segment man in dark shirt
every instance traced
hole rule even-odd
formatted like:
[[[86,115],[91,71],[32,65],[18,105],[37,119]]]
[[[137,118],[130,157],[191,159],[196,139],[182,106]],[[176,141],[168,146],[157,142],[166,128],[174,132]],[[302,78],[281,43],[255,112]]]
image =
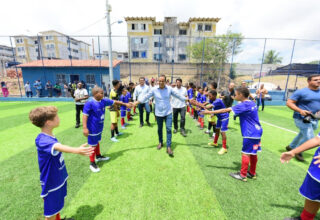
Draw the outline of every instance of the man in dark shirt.
[[[228,89],[228,90],[222,92],[220,97],[223,101],[224,105],[225,103],[226,108],[228,108],[232,106],[235,95],[235,93],[234,89],[235,85],[234,83],[230,83]]]

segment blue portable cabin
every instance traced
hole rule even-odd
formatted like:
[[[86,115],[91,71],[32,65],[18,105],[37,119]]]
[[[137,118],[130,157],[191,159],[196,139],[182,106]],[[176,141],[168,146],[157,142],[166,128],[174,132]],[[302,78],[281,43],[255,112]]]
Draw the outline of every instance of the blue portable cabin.
[[[47,96],[47,92],[45,89],[45,85],[49,80],[53,86],[58,82],[61,86],[63,83],[67,83],[77,81],[83,81],[87,84],[87,89],[91,88],[95,85],[102,87],[102,82],[104,82],[106,87],[109,83],[109,61],[107,60],[64,60],[38,60],[29,63],[23,64],[16,66],[22,69],[22,73],[24,84],[29,80],[33,94],[36,94],[35,89],[33,85],[36,80],[40,80],[42,84],[42,96]],[[113,60],[113,79],[120,80],[120,60]]]

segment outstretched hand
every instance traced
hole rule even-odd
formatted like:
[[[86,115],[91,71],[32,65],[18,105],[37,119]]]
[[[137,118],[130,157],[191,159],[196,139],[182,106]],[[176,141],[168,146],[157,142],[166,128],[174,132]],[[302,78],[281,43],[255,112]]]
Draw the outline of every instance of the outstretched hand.
[[[286,152],[282,153],[280,159],[281,163],[285,163],[285,162],[289,163],[290,160],[295,156],[294,153],[293,154],[290,150],[289,152]]]
[[[93,148],[95,147],[87,147],[88,144],[86,143],[87,144],[82,144],[78,149],[78,154],[85,156],[91,156],[93,153],[95,149]]]
[[[201,116],[202,115],[207,114],[211,114],[210,111],[206,110],[202,110],[204,111],[200,111]]]

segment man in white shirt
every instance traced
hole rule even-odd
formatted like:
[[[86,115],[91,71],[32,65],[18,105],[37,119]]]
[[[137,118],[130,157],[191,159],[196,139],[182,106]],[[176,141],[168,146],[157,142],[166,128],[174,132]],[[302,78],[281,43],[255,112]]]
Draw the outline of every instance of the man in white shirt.
[[[150,88],[149,86],[145,84],[145,79],[144,77],[140,77],[139,80],[139,85],[135,87],[135,90],[133,95],[134,101],[138,100],[138,99],[147,95],[150,90]],[[138,107],[139,111],[140,119],[140,127],[143,127],[144,123],[143,118],[143,110],[145,107],[146,113],[146,121],[148,125],[149,126],[150,126],[149,119],[150,111],[149,100],[147,100],[143,103],[139,103]]]
[[[83,86],[81,82],[80,82],[76,85],[79,87],[75,90],[74,94],[74,98],[76,106],[76,124],[75,128],[79,128],[80,126],[80,111],[84,111],[83,110],[84,105],[89,97],[88,92]]]
[[[177,133],[178,127],[178,114],[180,113],[181,120],[180,121],[180,132],[182,136],[186,137],[185,128],[185,121],[186,109],[186,105],[185,101],[181,101],[181,100],[173,96],[172,95],[171,103],[173,110],[173,115],[174,129],[173,133]],[[176,81],[176,85],[173,89],[174,91],[182,96],[187,97],[187,91],[185,87],[182,87],[182,79],[178,78]]]
[[[25,87],[25,92],[27,97],[29,97],[30,95],[31,99],[33,95],[32,92],[31,87],[29,82],[27,81],[24,87]]]

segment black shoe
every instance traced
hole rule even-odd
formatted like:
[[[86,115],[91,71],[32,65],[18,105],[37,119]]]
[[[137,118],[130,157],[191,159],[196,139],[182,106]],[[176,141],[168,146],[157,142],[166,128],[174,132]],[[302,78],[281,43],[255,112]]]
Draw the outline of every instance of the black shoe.
[[[182,130],[180,131],[182,132],[180,132],[183,137],[186,137],[187,136],[184,129]]]
[[[177,133],[177,129],[174,129],[173,132],[174,134]]]
[[[80,124],[76,124],[75,128],[79,128],[80,126]]]
[[[150,126],[152,125],[148,122],[146,122],[148,126]]]
[[[251,179],[255,179],[253,180],[257,179],[257,174],[253,175],[249,172],[247,172],[247,177]]]
[[[287,147],[286,145],[286,150],[289,151],[293,150],[292,149],[289,145]]]
[[[93,172],[99,172],[100,170],[98,166],[97,166],[95,162],[90,162],[90,170]]]
[[[283,219],[285,220],[301,220],[300,216],[298,217],[289,217]]]
[[[140,124],[139,128],[140,126],[140,128],[143,127],[143,124]]]
[[[298,161],[303,162],[305,161],[303,156],[302,153],[298,153],[300,154],[296,154],[295,157]]]
[[[65,218],[67,217],[60,219],[62,220],[76,220],[73,218]]]

